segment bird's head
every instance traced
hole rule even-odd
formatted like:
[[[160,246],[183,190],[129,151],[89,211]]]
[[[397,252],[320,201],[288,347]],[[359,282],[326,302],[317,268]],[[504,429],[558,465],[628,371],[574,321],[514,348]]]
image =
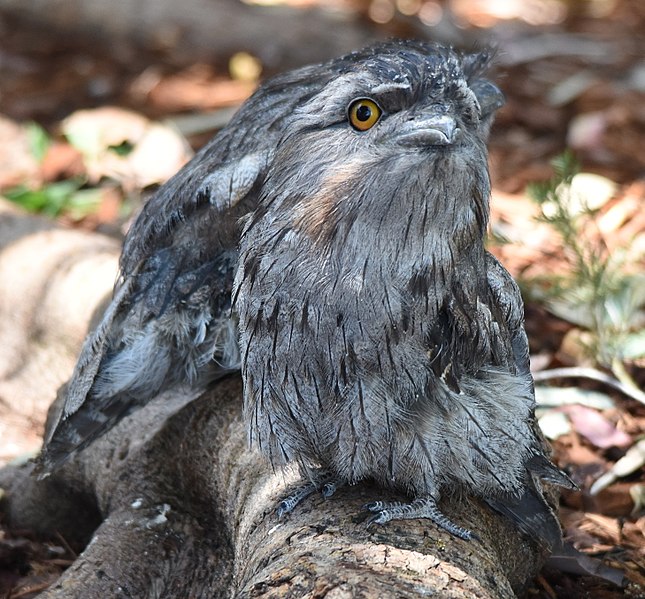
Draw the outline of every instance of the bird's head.
[[[443,46],[421,42],[391,41],[358,51],[306,72],[307,80],[317,77],[320,84],[293,106],[266,177],[263,207],[252,220],[269,217],[277,225],[308,236],[322,248],[381,239],[383,252],[419,251],[419,240],[437,231],[465,244],[482,235],[487,223],[489,187],[486,142],[495,110],[504,103],[500,90],[482,76],[489,63],[488,53],[461,55]]]
[[[472,137],[486,140],[495,110],[503,104],[503,96],[497,87],[482,76],[490,61],[490,52],[467,55],[461,55],[447,47],[436,44],[411,41],[393,40],[358,51],[320,66],[320,70],[325,72],[319,89],[309,97],[304,97],[293,110],[283,140],[322,130],[329,143],[338,143],[343,147],[350,143],[359,153],[372,145],[377,149],[390,146],[417,147],[425,148],[468,144]],[[347,125],[354,136],[347,137]]]
[[[398,253],[407,245],[418,253],[419,239],[438,231],[465,244],[482,235],[487,223],[489,187],[486,142],[495,110],[503,104],[503,95],[494,84],[482,77],[489,61],[486,53],[463,56],[444,46],[420,42],[391,41],[339,58],[319,68],[320,87],[293,107],[268,173],[265,188],[266,215],[277,219],[276,224],[293,228],[323,246],[340,237],[340,243],[380,238],[387,247],[380,248]]]

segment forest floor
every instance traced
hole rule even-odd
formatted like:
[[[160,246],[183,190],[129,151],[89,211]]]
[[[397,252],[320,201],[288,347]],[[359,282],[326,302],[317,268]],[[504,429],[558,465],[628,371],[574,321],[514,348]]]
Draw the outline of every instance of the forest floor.
[[[562,494],[561,515],[566,540],[582,554],[555,556],[534,583],[530,597],[609,598],[645,595],[645,292],[645,2],[623,0],[561,3],[556,0],[498,3],[467,0],[446,2],[345,1],[356,17],[389,35],[419,36],[423,23],[448,22],[468,35],[493,40],[499,48],[494,76],[507,96],[491,135],[490,158],[493,187],[490,247],[520,283],[526,302],[526,321],[538,391],[540,425],[554,446],[555,459],[580,486],[581,492]],[[121,238],[142,201],[211,137],[262,78],[280,69],[245,53],[242,39],[239,53],[190,64],[173,59],[172,48],[147,48],[122,43],[117,50],[88,36],[62,34],[0,14],[0,194],[32,211],[43,211],[63,225],[97,231]],[[43,541],[27,531],[4,530],[0,511],[0,598],[30,598],[47,586],[74,557],[63,536]],[[21,414],[0,399],[0,464],[34,453],[39,447],[45,413]]]

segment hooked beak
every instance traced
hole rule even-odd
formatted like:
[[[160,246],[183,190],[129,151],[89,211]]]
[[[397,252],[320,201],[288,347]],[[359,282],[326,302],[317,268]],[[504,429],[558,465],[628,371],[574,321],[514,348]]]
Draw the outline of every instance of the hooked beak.
[[[447,115],[433,115],[407,122],[404,127],[399,131],[398,140],[402,145],[411,146],[446,146],[452,144],[460,130],[457,126],[456,120],[452,117]]]

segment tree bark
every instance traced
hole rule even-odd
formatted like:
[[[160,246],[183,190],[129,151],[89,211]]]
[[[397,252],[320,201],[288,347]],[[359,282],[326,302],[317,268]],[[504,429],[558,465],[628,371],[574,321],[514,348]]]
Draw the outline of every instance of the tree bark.
[[[367,528],[361,505],[371,500],[397,497],[367,483],[341,489],[328,501],[317,495],[303,501],[291,514],[279,520],[276,505],[299,482],[293,473],[273,472],[260,456],[248,449],[246,431],[241,416],[241,379],[232,374],[198,397],[188,387],[170,390],[127,418],[45,481],[31,477],[32,463],[0,469],[0,486],[5,490],[4,519],[10,526],[44,532],[59,531],[68,541],[86,546],[75,562],[42,598],[131,597],[139,598],[216,597],[416,597],[424,594],[450,598],[504,598],[518,595],[539,569],[545,556],[507,521],[471,498],[454,498],[441,506],[447,515],[476,532],[480,539],[469,542],[454,538],[426,520],[396,522]],[[102,264],[108,255],[116,259],[115,244],[97,235],[81,235],[85,241],[64,261],[33,260],[30,271],[2,267],[20,239],[25,258],[43,253],[38,241],[44,230],[54,233],[48,253],[81,233],[45,227],[37,218],[12,216],[28,233],[16,236],[14,227],[0,227],[0,271],[4,293],[0,308],[4,345],[13,334],[12,348],[20,348],[24,369],[39,350],[59,356],[65,376],[81,341],[77,332],[101,300],[99,278],[105,291],[113,283],[113,276],[88,268],[97,279],[82,311],[45,312],[55,305],[70,306],[76,299],[75,284],[64,284],[75,270],[62,267],[77,258]],[[50,377],[20,378],[20,385],[2,387],[4,393],[48,396]],[[57,303],[50,303],[32,280],[42,266],[41,280],[57,281]],[[6,329],[17,312],[25,317]],[[42,334],[33,336],[35,319]],[[8,371],[3,371],[1,384],[5,385]],[[13,289],[10,302],[5,290]]]

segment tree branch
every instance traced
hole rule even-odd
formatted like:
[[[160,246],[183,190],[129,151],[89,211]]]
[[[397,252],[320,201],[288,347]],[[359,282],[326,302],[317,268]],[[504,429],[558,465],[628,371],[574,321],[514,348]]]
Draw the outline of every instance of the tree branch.
[[[479,540],[469,542],[454,538],[426,520],[402,521],[367,528],[361,506],[372,499],[396,497],[366,483],[338,490],[332,499],[308,498],[283,520],[276,516],[277,503],[298,482],[291,473],[274,473],[261,457],[248,449],[246,431],[241,415],[242,380],[231,374],[198,398],[187,388],[170,390],[127,418],[46,480],[38,481],[30,475],[31,463],[0,470],[0,485],[6,490],[5,519],[11,526],[51,532],[58,531],[67,539],[88,544],[76,561],[42,597],[47,599],[85,597],[415,597],[425,594],[453,597],[502,598],[515,596],[539,570],[544,556],[507,521],[470,498],[455,498],[442,504],[446,514],[478,533]],[[66,334],[88,318],[89,307],[81,318],[70,313],[60,320],[41,319],[50,352],[70,353]],[[24,328],[13,327],[14,341],[29,359],[36,342],[26,321]],[[24,275],[17,271],[2,282],[36,301]],[[0,322],[11,318],[18,306],[0,303]],[[27,392],[49,391],[41,380],[22,379],[22,386],[37,385]],[[63,267],[42,275],[63,280],[68,276]],[[90,244],[79,249],[89,259],[99,259],[101,252],[89,253]],[[0,264],[12,244],[0,241]],[[78,234],[71,231],[57,230],[57,240]],[[65,305],[67,286],[61,284],[59,301]],[[105,247],[103,237],[93,236],[97,248]]]

